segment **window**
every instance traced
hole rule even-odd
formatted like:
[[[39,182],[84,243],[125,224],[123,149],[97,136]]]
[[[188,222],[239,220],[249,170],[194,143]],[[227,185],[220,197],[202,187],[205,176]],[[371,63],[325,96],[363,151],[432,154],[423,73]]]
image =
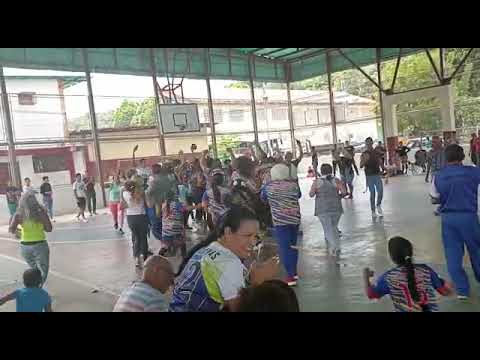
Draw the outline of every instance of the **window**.
[[[331,116],[330,112],[330,108],[321,108],[319,109],[318,110],[319,124],[326,124],[330,123],[330,116]]]
[[[32,156],[34,171],[36,173],[41,173],[61,171],[68,170],[66,165],[64,156],[58,155],[54,155],[50,156]]]
[[[222,109],[214,109],[214,118],[215,124],[219,124],[223,122],[223,113]],[[209,123],[210,121],[210,115],[208,107],[207,109],[204,109],[204,118],[206,123]]]
[[[304,111],[300,110],[297,110],[293,111],[293,117],[295,125],[296,126],[302,126],[306,125],[306,120],[305,118],[306,114]]]
[[[34,105],[37,103],[36,94],[37,93],[31,92],[22,92],[18,94],[18,99],[19,105]]]
[[[345,120],[345,104],[341,104],[343,105],[335,105],[335,116],[336,122],[344,122]]]
[[[308,109],[306,113],[306,124],[309,125],[314,125],[318,124],[318,118],[317,109]]]
[[[287,109],[282,109],[282,108],[280,109],[272,109],[272,119],[275,121],[287,121],[288,119],[288,114]]]
[[[267,118],[266,119],[266,115],[265,108],[257,108],[256,111],[257,118],[257,122],[265,122]]]
[[[229,113],[229,118],[231,122],[242,122],[244,119],[244,111],[241,109],[236,109],[234,110],[230,110]]]

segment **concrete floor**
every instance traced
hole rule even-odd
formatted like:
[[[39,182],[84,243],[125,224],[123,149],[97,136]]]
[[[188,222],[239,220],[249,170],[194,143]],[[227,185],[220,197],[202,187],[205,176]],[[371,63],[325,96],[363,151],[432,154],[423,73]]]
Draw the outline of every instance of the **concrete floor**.
[[[340,265],[330,262],[326,256],[323,232],[320,222],[313,216],[313,200],[307,196],[312,179],[300,179],[303,195],[301,200],[303,236],[298,243],[302,247],[299,266],[300,281],[295,290],[297,294],[303,311],[392,311],[392,306],[388,297],[376,302],[369,301],[363,293],[362,268],[369,265],[378,275],[392,266],[387,250],[387,238],[394,235],[401,235],[412,241],[417,262],[427,262],[443,276],[447,278],[440,233],[440,219],[433,216],[433,209],[428,196],[428,187],[421,176],[408,176],[392,178],[385,188],[383,208],[385,215],[384,220],[372,220],[369,205],[369,193],[364,193],[365,181],[362,173],[355,181],[355,199],[344,201],[345,213],[340,222],[340,228],[343,232],[342,243],[343,259]],[[51,270],[45,287],[52,294],[54,311],[111,311],[119,293],[137,277],[131,253],[131,248],[128,231],[123,237],[114,232],[109,214],[105,210],[86,224],[73,221],[73,216],[65,216],[58,218],[53,231],[48,238],[51,251]],[[6,227],[0,227],[0,295],[21,285],[21,276],[26,266],[20,255],[18,241],[7,234]],[[470,268],[467,264],[472,287],[472,299],[467,303],[460,303],[454,298],[441,298],[440,303],[442,311],[480,311],[480,286],[475,281]],[[15,311],[15,303],[9,303],[0,307],[0,311]],[[158,248],[158,243],[153,239],[150,244],[153,249]],[[276,248],[270,239],[268,253]],[[199,236],[195,233],[192,237],[193,242],[198,240]]]

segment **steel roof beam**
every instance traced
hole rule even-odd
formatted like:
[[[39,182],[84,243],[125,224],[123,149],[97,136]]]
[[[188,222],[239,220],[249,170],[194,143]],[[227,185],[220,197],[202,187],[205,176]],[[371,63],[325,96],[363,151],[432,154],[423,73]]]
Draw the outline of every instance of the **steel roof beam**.
[[[296,55],[304,52],[307,51],[311,50],[313,48],[303,48],[300,50],[294,51],[288,54],[286,54],[276,57],[277,60],[280,59],[294,55]]]
[[[426,48],[424,49],[426,53],[430,63],[435,72],[436,75],[440,83],[443,83],[444,79],[442,78],[438,69],[437,68],[436,64],[435,64],[428,48]]]
[[[371,82],[380,90],[382,90],[379,84],[374,80],[358,65],[339,48],[336,51],[340,53],[348,62],[350,62],[353,67],[358,70]]]
[[[277,53],[285,50],[289,48],[277,48],[276,50],[270,51],[266,53],[260,54],[257,56],[269,56],[275,53]]]
[[[460,62],[456,69],[454,71],[451,76],[446,79],[448,81],[446,82],[450,82],[455,76],[459,70],[464,64],[466,60],[470,55],[474,48],[470,48],[470,49],[468,52]]]
[[[265,49],[266,48],[256,48],[252,50],[251,50],[245,53],[248,54],[253,54],[258,51]]]
[[[445,48],[439,48],[440,66],[440,72],[442,79],[445,79],[445,65],[444,67],[445,59]]]
[[[297,61],[301,61],[320,55],[324,53],[325,53],[334,48],[323,48],[323,49],[307,54],[294,59],[288,60],[290,63],[293,63]]]

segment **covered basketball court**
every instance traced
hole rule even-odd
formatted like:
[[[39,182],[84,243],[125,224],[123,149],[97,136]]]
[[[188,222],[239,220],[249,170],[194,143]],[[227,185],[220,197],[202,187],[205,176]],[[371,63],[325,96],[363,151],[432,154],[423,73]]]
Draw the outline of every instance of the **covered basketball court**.
[[[452,132],[456,130],[453,116],[451,82],[474,49],[469,49],[459,65],[448,72],[445,63],[445,49],[399,48],[186,48],[178,49],[92,48],[1,48],[0,53],[0,81],[2,96],[2,118],[6,136],[0,146],[7,148],[11,180],[20,185],[20,178],[16,168],[16,148],[28,146],[28,142],[15,139],[7,89],[3,67],[83,72],[87,82],[89,117],[92,133],[82,141],[93,143],[97,165],[97,173],[103,191],[105,178],[101,164],[101,146],[91,80],[91,72],[146,76],[151,78],[155,101],[159,148],[162,155],[167,155],[166,139],[181,139],[183,134],[167,134],[161,123],[161,105],[167,103],[182,103],[181,84],[183,78],[205,80],[209,101],[210,136],[213,153],[217,153],[217,137],[214,106],[212,101],[211,80],[228,79],[248,82],[254,139],[259,140],[258,111],[260,100],[255,91],[255,82],[285,83],[288,102],[288,130],[292,145],[300,129],[295,126],[291,94],[292,83],[320,76],[326,76],[330,106],[330,127],[332,143],[338,143],[338,114],[335,110],[335,90],[332,85],[332,74],[349,69],[357,70],[378,90],[382,139],[396,145],[398,131],[395,110],[398,103],[419,95],[437,97],[442,105],[442,131]],[[391,305],[388,299],[375,303],[369,302],[364,295],[361,280],[361,268],[369,266],[379,273],[391,267],[386,242],[390,236],[401,235],[411,240],[415,247],[415,257],[432,265],[442,275],[448,278],[441,246],[440,221],[432,215],[433,208],[427,197],[428,185],[418,176],[395,178],[385,187],[384,220],[371,221],[368,194],[362,193],[365,188],[365,178],[359,175],[356,181],[357,194],[354,201],[344,203],[345,213],[341,222],[345,260],[340,266],[332,265],[325,255],[322,228],[313,214],[313,201],[306,196],[301,199],[303,236],[300,242],[301,254],[299,267],[303,280],[296,289],[302,308],[309,311],[391,311]],[[47,284],[59,311],[111,311],[118,293],[136,279],[128,235],[121,237],[112,232],[109,214],[104,213],[87,224],[73,224],[70,217],[59,218],[54,232],[49,237],[52,271]],[[423,88],[396,90],[397,77],[403,57],[422,52],[431,59],[432,69],[437,77],[435,84]],[[19,254],[17,241],[7,234],[6,227],[0,227],[0,268],[4,269],[0,285],[0,292],[19,286],[24,264]],[[475,311],[480,309],[478,296],[470,303],[460,304],[453,299],[442,299],[442,311]],[[394,81],[382,80],[382,63],[396,61]],[[303,194],[307,194],[310,186],[309,179],[300,179]],[[365,72],[364,66],[377,66],[376,78]],[[159,84],[158,77],[168,78],[166,87]],[[439,63],[432,58],[432,51],[439,51]],[[472,281],[474,293],[478,293],[480,287]],[[154,240],[149,241],[152,248],[158,247]],[[0,311],[14,310],[10,307],[1,307]],[[270,242],[270,250],[275,251],[275,244]],[[193,242],[203,235],[193,235]],[[52,145],[63,140],[51,140]]]
[[[15,140],[10,106],[3,68],[7,67],[78,72],[84,72],[87,84],[91,132],[90,136],[81,140],[93,142],[98,176],[103,190],[104,175],[101,165],[101,156],[95,100],[91,82],[91,72],[145,76],[151,76],[156,108],[159,148],[162,155],[166,155],[165,136],[174,139],[175,135],[166,133],[161,121],[161,105],[167,103],[183,103],[183,79],[204,79],[206,83],[209,109],[210,135],[213,153],[217,155],[217,134],[215,128],[215,113],[212,102],[210,80],[223,79],[248,81],[251,94],[250,101],[254,141],[259,140],[258,113],[256,107],[261,99],[256,99],[254,82],[285,83],[288,106],[288,119],[291,144],[295,144],[295,133],[300,130],[295,126],[290,91],[292,83],[320,76],[327,75],[328,83],[331,135],[332,143],[337,143],[337,115],[331,78],[334,73],[349,69],[356,69],[378,89],[382,138],[384,142],[397,135],[395,104],[408,98],[423,95],[415,92],[432,92],[441,99],[443,131],[455,131],[450,83],[474,49],[469,49],[460,63],[448,73],[445,61],[445,48],[431,49],[413,48],[134,48],[1,48],[0,53],[0,85],[2,96],[2,115],[6,135],[4,142],[0,144],[8,149],[9,171],[14,183],[20,184],[20,176],[16,170],[15,147],[32,143]],[[426,54],[437,77],[437,83],[422,89],[394,90],[402,59],[419,51]],[[396,60],[395,76],[390,84],[382,80],[382,62]],[[363,67],[375,64],[377,68],[375,79],[365,72]],[[439,61],[435,63],[431,51],[439,51]],[[165,86],[159,86],[158,76],[168,80]],[[292,151],[297,151],[292,145]],[[105,195],[102,190],[105,204]]]

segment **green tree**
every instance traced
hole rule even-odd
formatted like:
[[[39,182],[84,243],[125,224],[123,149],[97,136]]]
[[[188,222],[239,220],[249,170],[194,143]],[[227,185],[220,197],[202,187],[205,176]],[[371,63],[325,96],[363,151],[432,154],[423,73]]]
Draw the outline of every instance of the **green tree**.
[[[124,100],[119,107],[113,112],[112,116],[112,120],[115,127],[127,127],[129,126],[137,111],[138,104],[139,103],[127,100]]]
[[[113,127],[136,127],[155,126],[155,104],[154,99],[150,98],[140,102],[136,101],[124,100],[119,107],[113,112],[112,119]]]
[[[238,147],[241,142],[239,137],[234,135],[223,135],[217,137],[217,146],[218,158],[222,160],[222,161],[229,158],[230,156],[227,151],[228,148],[234,149]]]
[[[234,82],[225,86],[225,88],[245,89],[248,89],[249,87],[249,83],[245,81],[240,81],[238,82]]]

